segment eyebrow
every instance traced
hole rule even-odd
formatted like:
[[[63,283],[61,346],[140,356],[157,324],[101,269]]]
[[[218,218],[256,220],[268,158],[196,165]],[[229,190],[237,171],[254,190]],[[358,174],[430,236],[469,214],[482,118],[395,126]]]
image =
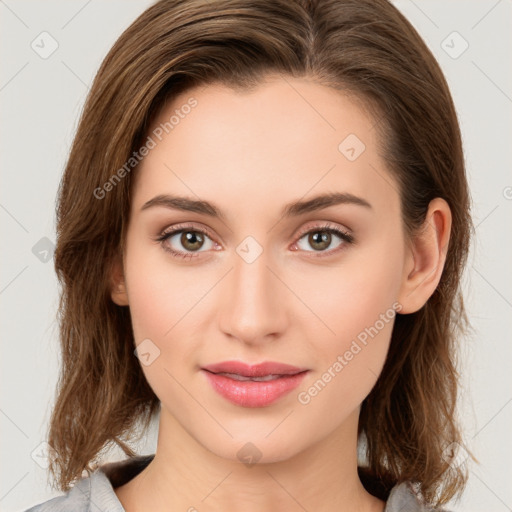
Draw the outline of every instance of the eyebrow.
[[[343,204],[350,204],[372,209],[371,204],[364,199],[349,193],[334,192],[332,193],[320,194],[311,199],[302,201],[298,200],[285,205],[281,212],[281,216],[286,218],[298,216],[327,208],[333,206]],[[152,207],[159,206],[171,209],[190,212],[200,213],[214,218],[225,219],[225,216],[219,208],[210,202],[203,200],[197,200],[186,197],[165,194],[156,196],[148,201],[142,206],[141,211],[145,210]]]

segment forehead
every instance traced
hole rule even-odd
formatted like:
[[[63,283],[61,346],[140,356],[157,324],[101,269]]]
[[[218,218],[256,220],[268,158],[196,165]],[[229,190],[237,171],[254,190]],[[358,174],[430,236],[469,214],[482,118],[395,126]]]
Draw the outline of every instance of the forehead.
[[[237,91],[219,84],[198,87],[181,93],[160,110],[147,134],[154,144],[137,169],[133,207],[139,208],[155,195],[166,193],[213,200],[218,206],[254,208],[279,197],[279,205],[324,192],[347,192],[385,204],[398,199],[384,196],[398,192],[393,188],[384,190],[391,182],[378,151],[378,135],[374,129],[375,119],[347,94],[307,80],[287,77],[268,80],[250,91]]]

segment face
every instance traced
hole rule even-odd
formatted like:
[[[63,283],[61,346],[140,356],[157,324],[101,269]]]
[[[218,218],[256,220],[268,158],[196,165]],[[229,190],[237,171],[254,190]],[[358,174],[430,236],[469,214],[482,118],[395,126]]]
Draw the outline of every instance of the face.
[[[114,300],[130,306],[135,342],[146,354],[142,370],[162,405],[162,415],[171,417],[197,442],[220,457],[236,460],[238,450],[250,441],[262,452],[261,462],[283,460],[356,422],[360,405],[374,385],[385,361],[408,261],[397,186],[380,157],[374,119],[338,91],[304,80],[275,78],[249,93],[235,92],[218,84],[192,89],[175,98],[160,113],[149,133],[147,154],[136,171],[124,259],[125,299]],[[285,363],[306,371],[279,397],[275,389],[294,378],[279,378],[280,383],[245,383],[211,375],[202,368],[225,361],[239,361],[250,365],[267,361]],[[215,381],[222,387],[227,380],[242,394],[251,386],[259,386],[253,397],[234,402],[215,390]],[[207,201],[211,206],[184,210],[162,196],[183,197],[193,201]],[[330,204],[309,201],[324,194],[338,194],[341,201]],[[285,207],[298,202],[306,206]]]

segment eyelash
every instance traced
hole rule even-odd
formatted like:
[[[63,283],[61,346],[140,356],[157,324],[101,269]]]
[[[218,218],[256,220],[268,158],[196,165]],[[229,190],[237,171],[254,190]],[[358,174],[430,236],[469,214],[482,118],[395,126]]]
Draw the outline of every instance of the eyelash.
[[[207,236],[212,240],[213,236],[207,228],[199,228],[189,225],[176,225],[169,231],[162,232],[155,240],[161,244],[163,249],[171,254],[171,257],[187,259],[191,260],[199,255],[199,253],[185,253],[171,249],[165,242],[174,235],[187,231],[195,233],[200,233]],[[337,235],[344,243],[334,250],[328,251],[320,251],[312,257],[324,257],[324,254],[331,255],[345,248],[346,244],[352,244],[356,242],[353,235],[333,225],[327,223],[310,229],[306,229],[300,232],[297,239],[297,243],[306,235],[318,232],[326,232]]]

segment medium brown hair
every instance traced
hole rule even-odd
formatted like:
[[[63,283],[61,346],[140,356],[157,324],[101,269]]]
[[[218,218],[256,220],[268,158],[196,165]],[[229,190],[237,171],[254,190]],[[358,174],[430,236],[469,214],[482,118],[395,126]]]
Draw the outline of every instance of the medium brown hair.
[[[62,290],[59,311],[62,364],[47,440],[57,456],[51,460],[50,471],[63,491],[85,471],[91,472],[105,448],[117,444],[129,456],[136,455],[130,446],[138,421],[145,431],[159,407],[159,401],[147,382],[135,354],[129,307],[118,307],[111,299],[110,280],[113,262],[122,255],[129,212],[133,171],[114,182],[112,177],[140,147],[154,117],[166,100],[197,85],[221,83],[237,90],[255,88],[268,74],[306,78],[350,94],[372,112],[386,166],[399,184],[404,230],[412,238],[423,224],[430,200],[440,196],[448,202],[452,215],[452,228],[445,266],[437,289],[420,311],[396,317],[388,357],[376,385],[362,405],[359,431],[366,453],[366,468],[360,472],[365,486],[385,498],[392,486],[404,480],[417,481],[426,500],[443,504],[463,489],[467,477],[460,467],[452,466],[442,452],[450,443],[462,443],[456,420],[457,377],[455,351],[459,336],[469,328],[460,286],[473,229],[461,138],[455,108],[443,73],[429,49],[406,18],[386,0],[162,0],[149,7],[119,38],[102,63],[86,101],[59,190],[55,266]],[[93,193],[110,180],[109,192]]]

